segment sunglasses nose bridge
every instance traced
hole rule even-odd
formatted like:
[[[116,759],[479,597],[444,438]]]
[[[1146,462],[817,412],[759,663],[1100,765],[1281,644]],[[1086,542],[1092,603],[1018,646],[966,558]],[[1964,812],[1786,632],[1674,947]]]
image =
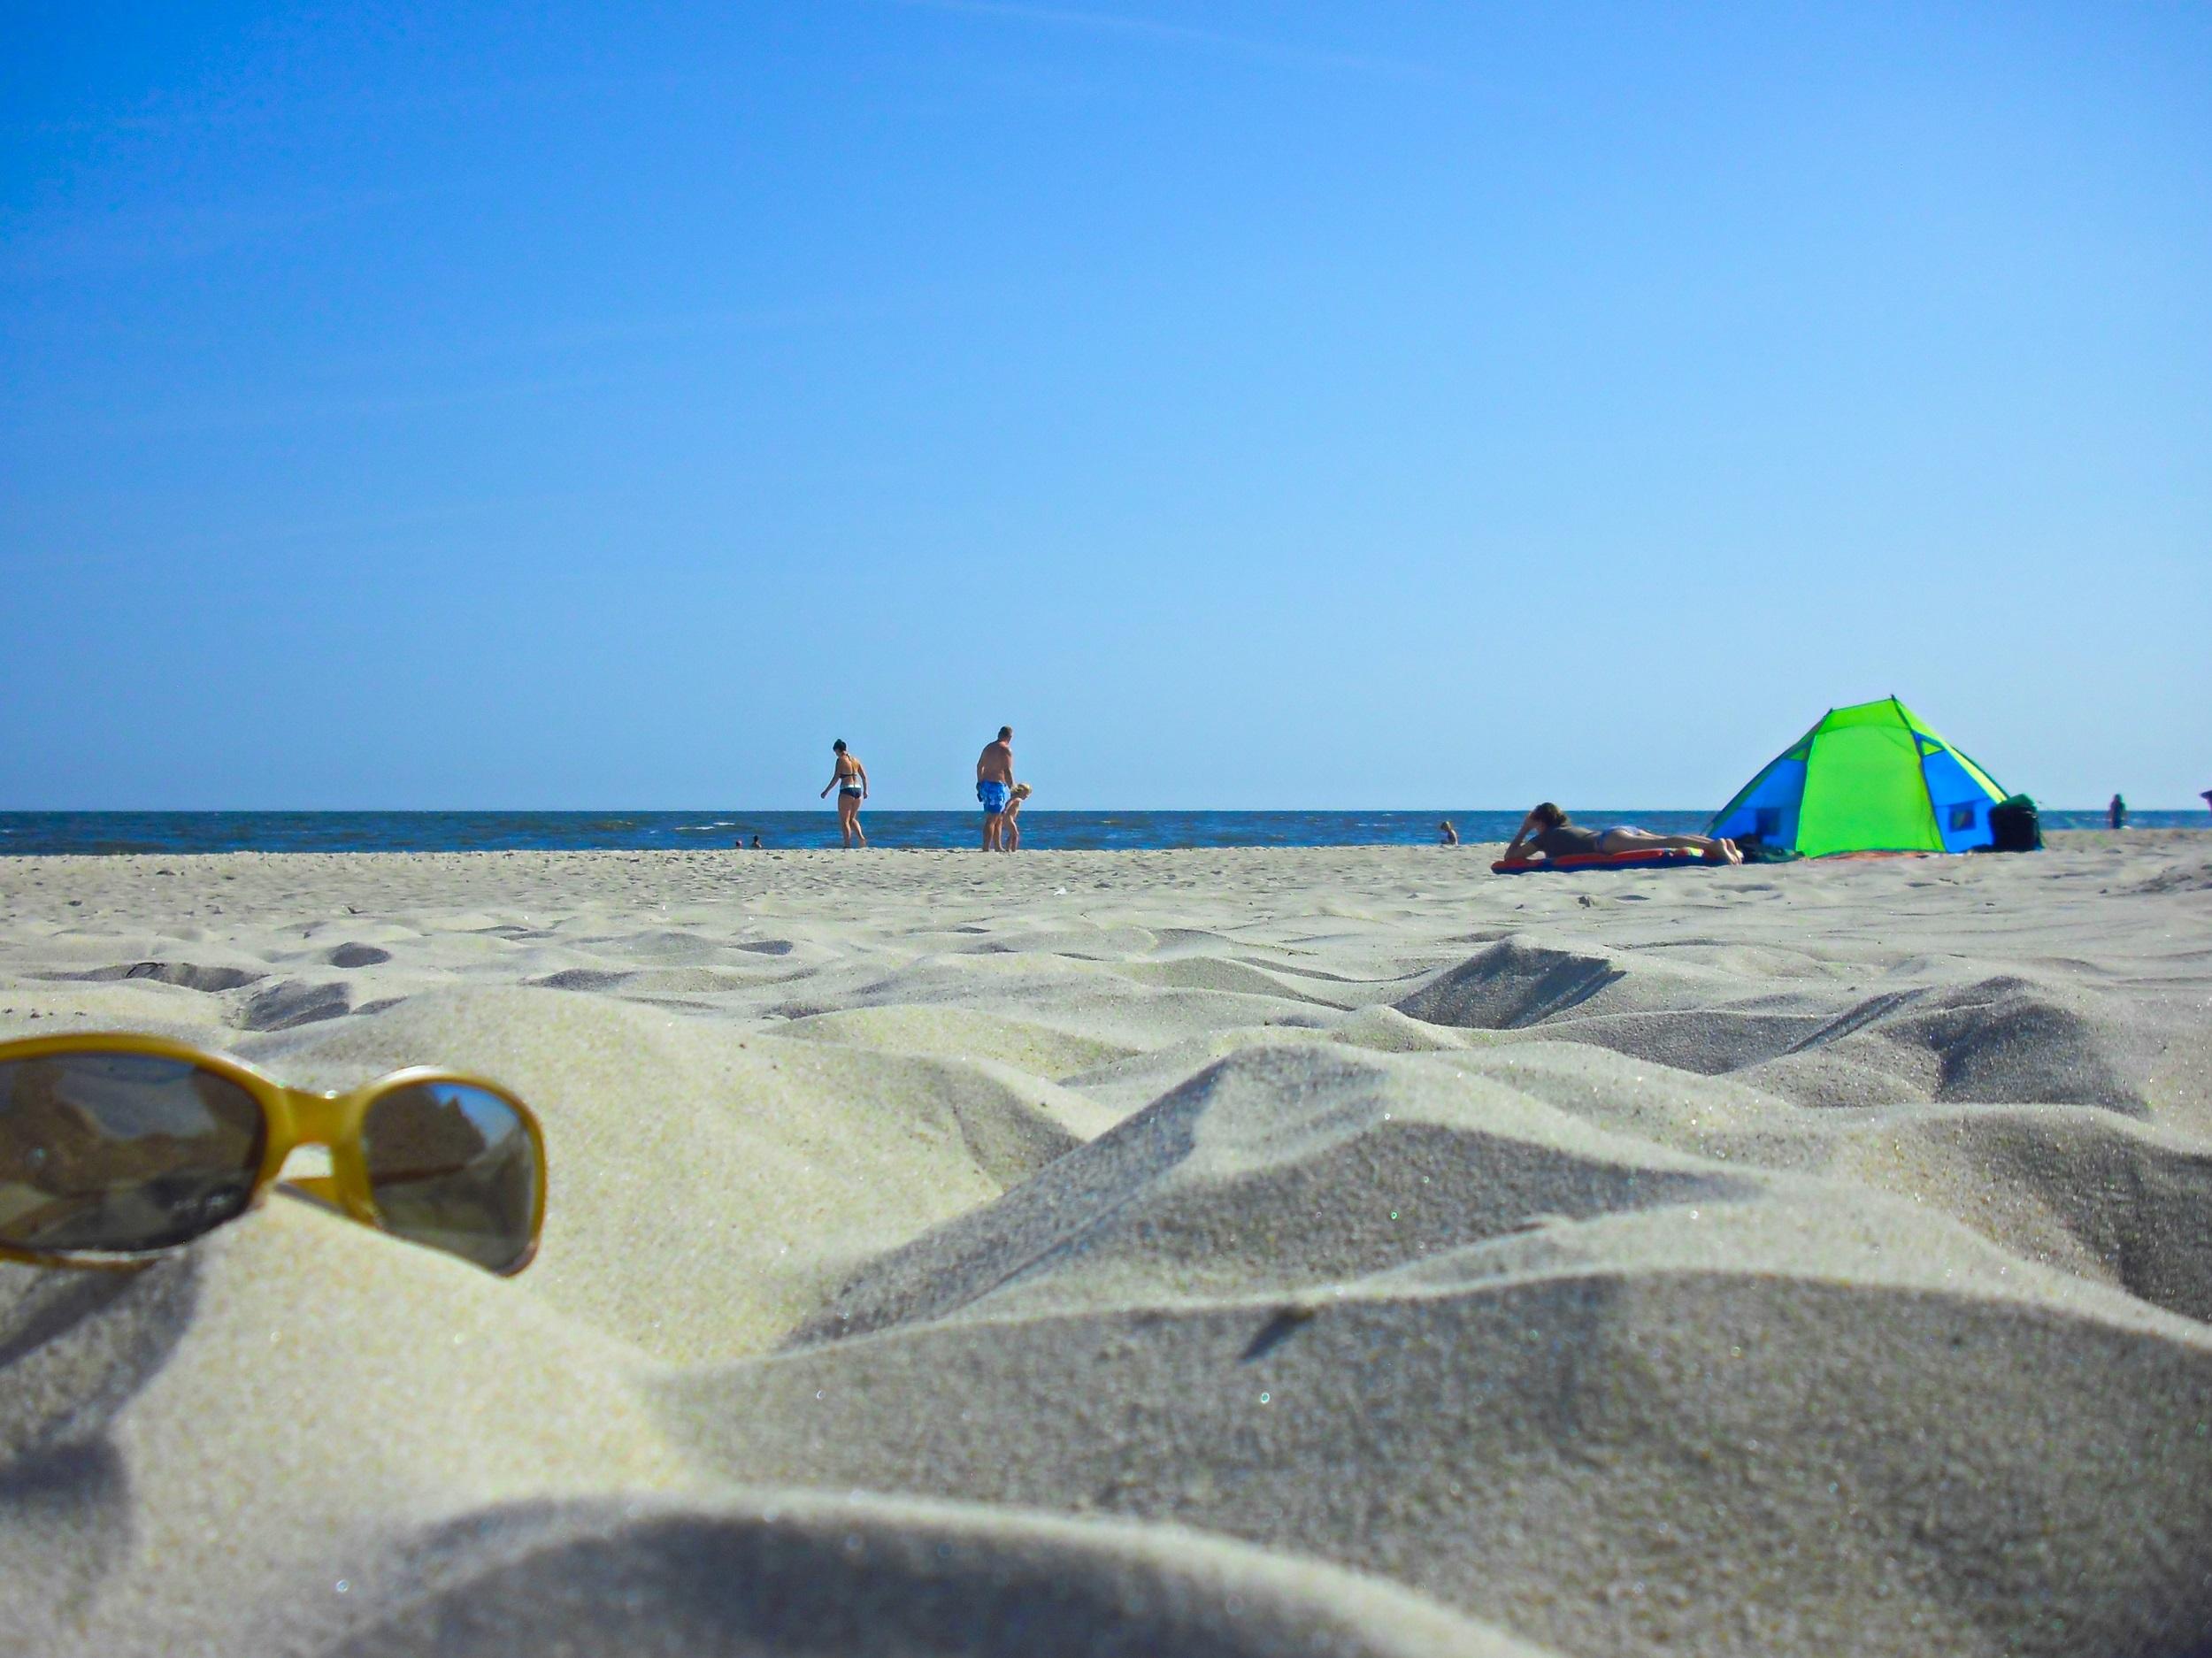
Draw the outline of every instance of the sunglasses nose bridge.
[[[285,1088],[283,1092],[296,1143],[333,1145],[346,1126],[343,1107],[348,1096],[342,1093]]]

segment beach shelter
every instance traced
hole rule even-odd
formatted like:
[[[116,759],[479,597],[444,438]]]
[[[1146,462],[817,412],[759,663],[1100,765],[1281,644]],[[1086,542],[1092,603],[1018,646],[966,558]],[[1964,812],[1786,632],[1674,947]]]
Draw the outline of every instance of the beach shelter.
[[[1895,697],[1832,710],[1797,742],[1763,768],[1712,821],[1709,834],[1739,840],[1755,836],[1763,845],[1813,856],[1858,851],[1966,851],[1993,844],[1989,809],[2005,800],[2007,792],[1970,758],[1952,747]]]

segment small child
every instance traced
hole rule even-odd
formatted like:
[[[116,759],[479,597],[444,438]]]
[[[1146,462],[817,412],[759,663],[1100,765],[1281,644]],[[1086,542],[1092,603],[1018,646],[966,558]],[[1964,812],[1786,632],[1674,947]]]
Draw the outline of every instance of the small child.
[[[1002,849],[1009,851],[1018,849],[1020,843],[1018,816],[1021,807],[1033,791],[1028,783],[1018,783],[1012,789],[1003,817]]]

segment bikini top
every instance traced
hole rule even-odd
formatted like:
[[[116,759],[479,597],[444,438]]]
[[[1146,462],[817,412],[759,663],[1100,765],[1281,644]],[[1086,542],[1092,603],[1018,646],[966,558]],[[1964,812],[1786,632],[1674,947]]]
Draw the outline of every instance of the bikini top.
[[[1597,832],[1574,825],[1560,825],[1545,828],[1533,836],[1528,844],[1534,849],[1548,856],[1591,853],[1598,849],[1600,836]]]

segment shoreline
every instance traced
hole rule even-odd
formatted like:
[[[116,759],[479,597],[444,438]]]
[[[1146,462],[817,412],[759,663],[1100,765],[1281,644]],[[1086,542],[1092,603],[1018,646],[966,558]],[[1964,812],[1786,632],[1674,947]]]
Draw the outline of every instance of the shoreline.
[[[579,858],[682,860],[705,857],[733,860],[882,855],[959,857],[979,852],[979,848],[872,845],[848,849],[834,846],[611,848],[503,848],[403,850],[243,849],[215,852],[0,853],[0,867],[127,862],[202,864],[220,860]],[[1369,841],[1314,844],[1234,844],[1151,847],[1058,848],[1048,845],[1028,846],[1002,856],[1112,857],[1252,854],[1285,856],[1340,854],[1472,856],[1506,844],[1502,840],[1465,840],[1453,847],[1429,842]],[[2158,847],[2169,841],[2212,842],[2212,818],[2200,827],[2162,825],[2124,829],[2047,829],[2047,849],[2106,844]],[[2009,858],[2032,855],[1987,852],[1950,853],[1902,852],[1878,856],[1900,858]],[[1792,861],[1814,866],[1838,860],[1816,858]]]
[[[839,838],[834,814],[826,809],[777,812],[343,813],[294,814],[214,813],[0,814],[0,856],[205,856],[227,853],[403,853],[507,851],[716,851],[747,848],[757,835],[766,850],[833,849]],[[1466,845],[1504,841],[1519,826],[1522,812],[1454,809],[1424,811],[1061,811],[1033,803],[1025,814],[1034,849],[1140,850],[1435,845],[1440,822],[1448,817]],[[969,849],[979,840],[980,817],[972,811],[902,811],[869,805],[863,811],[872,847],[887,849]],[[1578,810],[1582,822],[1629,822],[1664,833],[1702,833],[1711,818],[1709,811],[1606,808]],[[2212,831],[2212,815],[2192,810],[2137,814],[2135,831]],[[2106,829],[2103,812],[2045,812],[2046,834]]]

